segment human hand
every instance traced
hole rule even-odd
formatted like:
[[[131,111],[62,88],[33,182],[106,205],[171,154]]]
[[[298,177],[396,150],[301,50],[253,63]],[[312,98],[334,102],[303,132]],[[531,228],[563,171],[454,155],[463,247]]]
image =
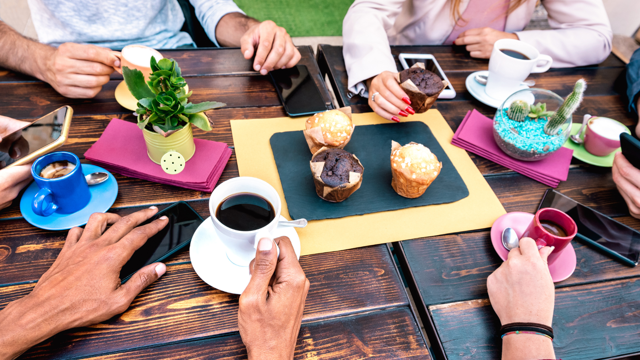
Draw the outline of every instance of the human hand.
[[[14,119],[0,115],[0,152],[8,153],[11,158],[16,159],[20,158],[20,157],[29,153],[29,143],[23,138],[21,130],[29,125],[29,122]],[[3,168],[5,164],[0,163],[0,169]]]
[[[612,170],[612,176],[613,180],[616,185],[618,190],[624,199],[629,209],[631,216],[640,219],[640,169],[635,168],[624,156],[621,152],[615,154]]]
[[[31,182],[31,165],[20,165],[5,169],[0,169],[0,211],[10,206],[22,189]]]
[[[294,354],[295,346],[300,328],[305,301],[310,285],[298,261],[290,240],[286,237],[281,237],[274,240],[280,248],[280,254],[279,259],[272,240],[264,238],[260,240],[255,258],[250,265],[252,276],[248,286],[242,294],[239,303],[239,328],[241,337],[247,349],[249,359],[292,359]]]
[[[406,117],[410,114],[416,114],[411,105],[410,99],[397,82],[397,73],[393,73],[386,70],[380,74],[368,80],[367,85],[369,93],[369,98],[368,103],[375,113],[384,118],[391,121],[400,122],[396,114],[401,116]],[[372,95],[378,93],[374,99]]]
[[[503,325],[516,322],[530,322],[551,326],[553,316],[555,289],[547,263],[548,255],[553,251],[553,247],[544,247],[539,250],[534,240],[530,238],[522,238],[519,243],[519,247],[510,251],[507,260],[487,278],[487,287],[490,301],[493,308]]]
[[[150,238],[167,225],[168,220],[165,216],[146,225],[137,226],[157,213],[157,208],[153,207],[124,217],[108,213],[104,214],[96,213],[92,215],[84,229],[78,228],[71,229],[60,253],[52,266],[40,279],[31,293],[25,297],[9,304],[0,314],[0,359],[4,356],[16,356],[36,344],[59,332],[76,327],[92,325],[106,320],[125,311],[137,295],[146,287],[165,273],[166,267],[161,263],[156,263],[143,267],[126,283],[122,285],[119,277],[122,266],[128,261],[132,254]]]
[[[255,55],[253,67],[257,71],[264,75],[273,70],[290,68],[296,65],[302,57],[285,29],[276,25],[273,21],[268,20],[260,23],[256,23],[247,30],[241,38],[241,50],[246,60],[249,59]]]
[[[48,54],[49,58],[45,62],[44,80],[63,96],[71,98],[94,98],[102,88],[109,80],[109,76],[120,64],[120,60],[114,55],[112,50],[98,46],[72,43],[63,43],[52,54]]]
[[[516,34],[499,31],[488,27],[480,28],[467,30],[460,34],[454,42],[455,45],[466,45],[466,50],[470,52],[471,57],[486,59],[490,58],[493,48],[495,42],[501,39],[513,39],[518,40],[519,38]]]

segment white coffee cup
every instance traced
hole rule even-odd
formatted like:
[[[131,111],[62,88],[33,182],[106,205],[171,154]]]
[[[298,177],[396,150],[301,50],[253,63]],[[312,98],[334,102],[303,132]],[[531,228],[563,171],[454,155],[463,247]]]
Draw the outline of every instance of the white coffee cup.
[[[495,42],[489,62],[489,73],[487,83],[485,90],[487,95],[498,100],[503,100],[520,88],[520,84],[528,77],[530,73],[539,73],[546,72],[551,66],[553,61],[550,56],[541,54],[535,47],[521,41],[512,39],[502,39]],[[504,53],[500,50],[510,50],[518,52],[529,58],[528,60],[515,58]]]
[[[276,190],[269,184],[262,180],[251,177],[238,177],[226,181],[215,188],[210,197],[209,206],[212,221],[219,237],[226,248],[227,256],[231,262],[239,266],[247,267],[255,257],[256,250],[259,240],[266,237],[273,239],[273,234],[277,227],[280,219],[281,205],[280,197]],[[253,231],[241,231],[229,228],[220,222],[216,217],[216,212],[219,206],[223,201],[236,194],[252,194],[260,196],[270,202],[274,210],[274,219],[264,227]]]

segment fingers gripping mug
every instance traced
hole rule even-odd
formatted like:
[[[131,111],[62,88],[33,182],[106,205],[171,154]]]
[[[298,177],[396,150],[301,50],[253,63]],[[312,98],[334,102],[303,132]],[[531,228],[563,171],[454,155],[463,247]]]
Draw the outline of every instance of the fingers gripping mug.
[[[91,194],[89,188],[82,170],[82,165],[79,159],[75,154],[67,152],[54,152],[41,157],[34,162],[31,169],[32,176],[40,189],[35,195],[32,201],[32,209],[35,214],[41,216],[49,216],[54,213],[65,214],[72,214],[84,208],[89,202],[91,198]]]
[[[142,72],[146,80],[148,80],[151,73],[150,60],[152,56],[158,61],[164,57],[155,49],[141,45],[129,45],[124,47],[121,52],[112,52],[121,62],[120,67],[114,69],[122,75],[122,67],[126,66],[130,69],[136,69]]]
[[[554,246],[555,248],[548,258],[548,264],[552,264],[558,257],[560,253],[571,241],[577,235],[577,226],[572,218],[564,212],[554,208],[544,208],[537,211],[532,221],[525,231],[522,237],[528,237],[533,239],[539,247],[546,246]]]

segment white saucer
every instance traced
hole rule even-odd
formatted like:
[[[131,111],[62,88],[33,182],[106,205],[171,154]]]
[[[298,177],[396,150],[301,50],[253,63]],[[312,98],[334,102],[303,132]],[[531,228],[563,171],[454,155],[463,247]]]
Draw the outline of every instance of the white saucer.
[[[233,264],[228,258],[226,254],[226,249],[219,238],[216,230],[210,217],[208,217],[197,229],[192,238],[190,246],[190,256],[193,268],[199,277],[206,283],[215,288],[228,293],[237,294],[241,294],[249,283],[250,279],[249,267],[243,267]],[[275,233],[275,237],[286,236],[290,239],[299,260],[300,254],[300,239],[294,227],[278,227]],[[281,216],[282,221],[288,220]]]
[[[503,104],[507,97],[500,99],[495,99],[486,94],[485,90],[486,86],[479,83],[474,79],[477,74],[488,75],[488,71],[484,71],[477,71],[470,74],[466,79],[465,84],[467,89],[472,96],[481,102],[485,104],[494,108],[499,108]],[[513,92],[517,91],[530,88],[522,83],[519,88]]]

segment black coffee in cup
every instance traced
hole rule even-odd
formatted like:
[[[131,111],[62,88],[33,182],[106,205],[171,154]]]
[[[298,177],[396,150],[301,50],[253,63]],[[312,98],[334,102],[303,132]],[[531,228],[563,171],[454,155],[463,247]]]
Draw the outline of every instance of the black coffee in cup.
[[[540,220],[540,223],[543,229],[549,233],[555,236],[562,237],[566,237],[567,235],[565,230],[559,225],[549,220]]]
[[[222,224],[234,230],[241,231],[251,231],[263,228],[271,222],[275,217],[275,211],[273,206],[269,201],[258,195],[249,193],[242,193],[229,196],[219,204],[216,210],[215,216]]]
[[[63,160],[61,161],[56,161],[49,164],[42,169],[39,174],[40,177],[48,179],[54,179],[62,177],[68,175],[76,166],[75,164],[69,161]]]
[[[500,49],[501,52],[509,56],[518,59],[525,60],[529,60],[531,59],[527,56],[526,55],[514,50],[504,49]]]

